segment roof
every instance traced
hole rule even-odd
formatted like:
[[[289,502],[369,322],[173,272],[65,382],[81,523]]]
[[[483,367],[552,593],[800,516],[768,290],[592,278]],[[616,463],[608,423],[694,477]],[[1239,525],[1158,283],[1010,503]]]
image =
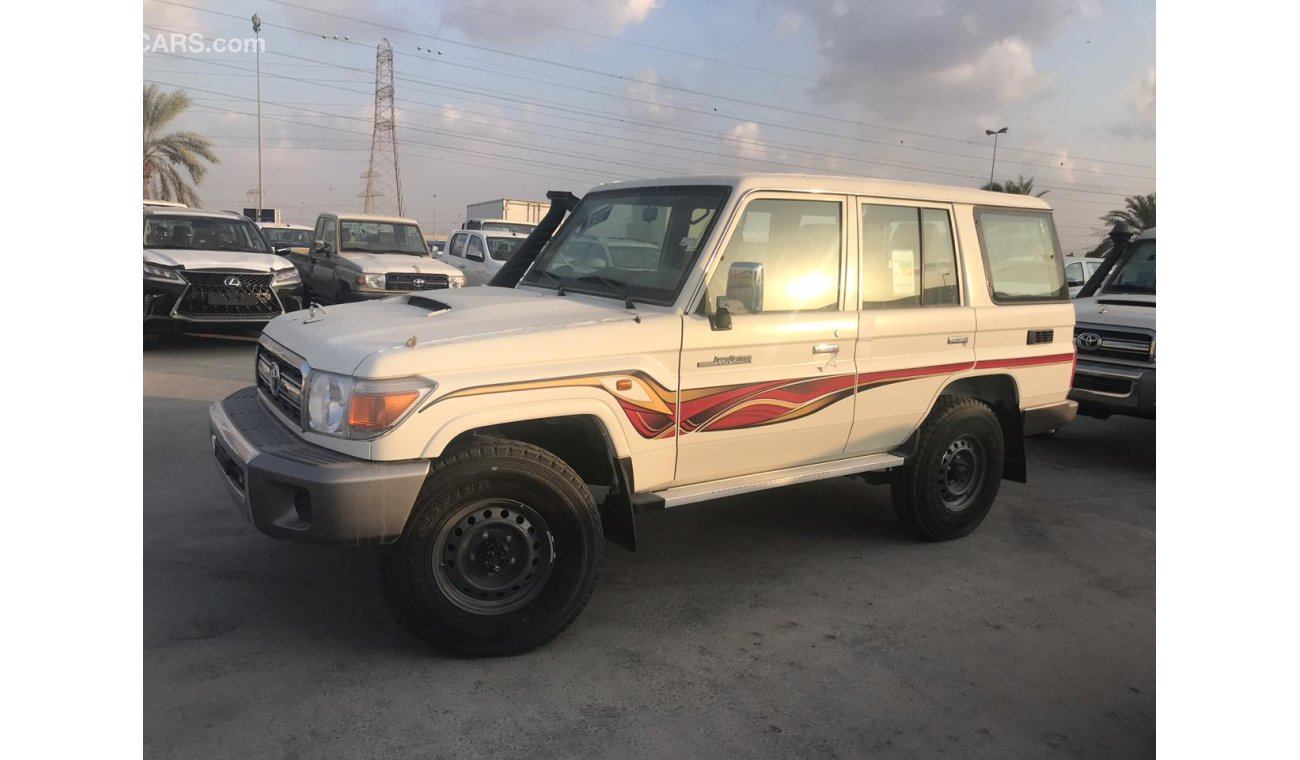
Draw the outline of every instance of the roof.
[[[144,199],[143,202],[145,206],[147,206],[181,208],[187,208],[186,204],[174,201],[151,199]]]
[[[979,190],[973,188],[860,177],[785,173],[762,173],[758,174],[682,176],[616,182],[599,185],[593,191],[665,186],[718,185],[730,186],[741,193],[757,190],[767,190],[865,195],[886,198],[908,199],[1043,209],[1050,209],[1051,205],[1039,197]]]
[[[279,223],[263,222],[256,225],[262,228],[285,229],[314,231],[314,228],[310,226],[288,223]]]
[[[172,217],[197,217],[227,219],[236,219],[246,221],[251,221],[236,212],[189,208],[154,206],[145,206],[143,212],[145,216]]]
[[[323,215],[332,216],[345,220],[352,221],[395,223],[418,225],[417,220],[411,218],[361,213],[353,213],[343,212],[335,213],[331,212]]]

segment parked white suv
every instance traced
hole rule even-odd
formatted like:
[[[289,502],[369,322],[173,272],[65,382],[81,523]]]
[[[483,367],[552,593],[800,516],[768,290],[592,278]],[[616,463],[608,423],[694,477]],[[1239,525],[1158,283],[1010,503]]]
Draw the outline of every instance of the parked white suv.
[[[445,254],[439,258],[463,271],[466,286],[486,285],[527,238],[527,234],[500,231],[480,230],[461,230],[451,234]]]
[[[241,514],[268,535],[291,540],[387,545],[381,562],[387,599],[405,627],[442,649],[491,656],[524,651],[550,640],[576,618],[593,591],[605,538],[635,549],[635,514],[847,474],[890,485],[899,519],[915,536],[938,541],[965,536],[986,518],[1003,478],[1025,481],[1024,435],[1060,427],[1076,414],[1067,396],[1074,358],[1073,319],[1050,207],[1039,198],[931,185],[803,175],[748,175],[665,179],[601,185],[581,200],[539,254],[531,244],[517,253],[520,270],[537,256],[516,286],[441,291],[289,314],[269,324],[257,350],[255,384],[211,406],[212,448]],[[631,240],[656,253],[615,258],[589,272],[590,253],[624,247]],[[552,231],[572,195],[554,194],[541,234]]]

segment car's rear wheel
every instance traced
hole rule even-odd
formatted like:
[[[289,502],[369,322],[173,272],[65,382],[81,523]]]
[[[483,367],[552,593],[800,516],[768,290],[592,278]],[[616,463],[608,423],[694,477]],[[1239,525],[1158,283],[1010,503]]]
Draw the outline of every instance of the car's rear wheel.
[[[942,397],[922,426],[914,453],[894,475],[891,486],[896,512],[906,527],[918,537],[935,541],[949,540],[966,535],[975,529],[987,515],[998,492],[1005,460],[1005,444],[1000,424],[991,407],[975,399],[960,397]]]
[[[440,460],[433,466],[400,541],[384,550],[381,565],[386,597],[398,621],[408,630],[442,650],[459,655],[490,656],[522,653],[553,639],[577,617],[594,591],[603,545],[599,514],[588,489],[570,467],[546,450],[518,441],[480,439]]]

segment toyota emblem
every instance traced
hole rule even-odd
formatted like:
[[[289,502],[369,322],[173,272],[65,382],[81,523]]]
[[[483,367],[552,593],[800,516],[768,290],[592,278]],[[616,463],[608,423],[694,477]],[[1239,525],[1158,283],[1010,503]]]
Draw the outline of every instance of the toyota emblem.
[[[281,370],[278,364],[272,363],[269,371],[268,384],[270,390],[273,395],[277,395],[280,390],[281,374]]]
[[[1079,334],[1076,338],[1076,344],[1080,349],[1087,350],[1095,350],[1100,347],[1102,340],[1101,336],[1095,333],[1088,332]]]
[[[230,287],[241,287],[241,280],[237,277],[231,276],[227,277],[223,280],[223,285]]]
[[[413,286],[416,288],[422,288],[425,284],[425,280],[422,278],[417,278],[412,281]]]

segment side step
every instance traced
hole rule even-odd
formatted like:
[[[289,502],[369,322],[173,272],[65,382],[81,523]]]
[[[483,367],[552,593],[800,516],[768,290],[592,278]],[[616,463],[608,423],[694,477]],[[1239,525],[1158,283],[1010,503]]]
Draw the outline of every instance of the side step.
[[[904,458],[894,454],[882,453],[825,463],[807,465],[786,469],[672,488],[650,494],[654,501],[662,500],[662,507],[673,507],[767,489],[865,472],[882,470],[904,465]]]

